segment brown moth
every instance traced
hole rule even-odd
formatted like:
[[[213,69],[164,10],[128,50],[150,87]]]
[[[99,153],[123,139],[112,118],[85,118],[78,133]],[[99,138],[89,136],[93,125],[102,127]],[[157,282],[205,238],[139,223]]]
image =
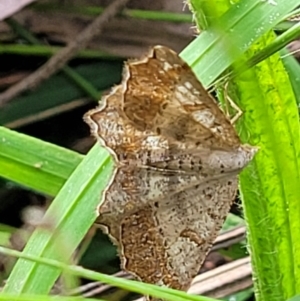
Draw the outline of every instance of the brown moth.
[[[122,83],[112,89],[111,93],[103,98],[99,107],[85,114],[85,121],[90,125],[92,133],[102,145],[110,151],[115,163],[115,170],[110,182],[102,196],[104,200],[99,209],[99,222],[117,246],[123,269],[142,281],[183,290],[187,290],[198,271],[220,230],[236,194],[238,183],[238,174],[251,161],[258,148],[242,144],[233,127],[216,102],[202,86],[191,69],[174,51],[162,46],[155,46],[142,60],[129,61],[125,65]]]

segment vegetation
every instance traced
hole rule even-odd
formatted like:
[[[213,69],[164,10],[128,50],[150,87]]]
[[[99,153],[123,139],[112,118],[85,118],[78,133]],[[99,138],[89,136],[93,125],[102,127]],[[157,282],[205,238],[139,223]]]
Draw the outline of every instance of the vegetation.
[[[295,0],[283,1],[241,0],[231,6],[227,0],[212,1],[190,0],[196,24],[205,30],[179,54],[193,69],[207,89],[217,83],[217,93],[221,100],[225,100],[222,82],[229,81],[227,93],[244,113],[235,126],[243,142],[259,146],[260,150],[253,161],[240,177],[240,192],[247,229],[247,245],[251,257],[256,301],[280,301],[287,300],[300,294],[300,213],[299,207],[300,167],[299,105],[300,93],[297,83],[300,71],[298,63],[290,56],[282,57],[285,52],[277,52],[279,44],[282,48],[299,33],[299,25],[292,25],[284,36],[276,37],[273,30],[300,2]],[[96,145],[84,156],[74,151],[1,127],[0,132],[0,175],[4,178],[40,193],[55,197],[47,211],[43,221],[44,227],[38,227],[28,241],[22,253],[1,247],[0,252],[20,258],[12,270],[0,296],[0,300],[54,300],[47,295],[60,274],[65,287],[76,287],[78,277],[99,281],[142,294],[148,294],[169,300],[216,300],[208,297],[189,295],[185,293],[101,274],[71,264],[71,256],[95,221],[100,192],[105,188],[112,170],[112,162],[108,152]],[[57,89],[50,88],[19,97],[18,101],[6,104],[0,113],[1,123],[10,123],[22,117],[24,104],[42,112],[57,102]],[[98,98],[100,92],[119,79],[120,61],[106,54],[106,65],[102,60],[96,69],[107,68],[112,78],[89,80],[88,76],[94,69],[76,68],[81,77],[77,77],[66,67],[64,71],[92,97]],[[86,94],[73,88],[68,88],[72,99]],[[98,57],[97,53],[82,51],[81,55]],[[169,22],[176,22],[178,16],[167,15]],[[151,18],[162,18],[161,13],[152,12]],[[149,16],[141,11],[139,16],[132,14],[132,18]],[[25,52],[24,46],[16,44],[20,52]],[[72,300],[67,297],[55,297],[56,300]],[[46,90],[46,94],[41,108],[41,97]],[[51,80],[64,84],[56,77]],[[42,49],[38,45],[31,50]],[[61,100],[60,105],[68,100]],[[3,233],[8,231],[3,227]]]

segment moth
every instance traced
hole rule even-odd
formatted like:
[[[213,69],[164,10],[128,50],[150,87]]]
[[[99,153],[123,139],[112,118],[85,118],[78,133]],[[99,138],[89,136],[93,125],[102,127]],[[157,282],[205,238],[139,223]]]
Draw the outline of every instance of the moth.
[[[113,88],[108,96],[104,96],[97,108],[87,113],[84,118],[91,128],[92,133],[103,147],[107,148],[113,157],[115,169],[109,184],[103,193],[99,213],[99,222],[118,249],[122,267],[141,281],[182,290],[187,290],[196,275],[220,230],[236,194],[238,185],[238,175],[252,159],[257,151],[256,147],[242,144],[234,128],[216,102],[208,93],[197,79],[190,67],[172,50],[163,46],[155,46],[146,56],[139,60],[128,61],[125,65],[121,84]]]

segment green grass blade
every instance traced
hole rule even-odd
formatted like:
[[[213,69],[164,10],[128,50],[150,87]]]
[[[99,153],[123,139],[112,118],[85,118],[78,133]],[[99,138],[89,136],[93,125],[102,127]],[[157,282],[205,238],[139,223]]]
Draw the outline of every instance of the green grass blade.
[[[300,105],[300,84],[299,86],[300,78],[300,66],[297,60],[292,56],[290,52],[289,52],[285,49],[279,52],[281,56],[286,70],[289,76],[293,89],[295,97],[297,102],[298,109],[299,111]]]
[[[107,151],[97,145],[89,153],[78,166],[50,206],[44,218],[44,225],[36,230],[28,242],[24,250],[24,254],[30,254],[36,256],[56,259],[64,261],[68,260],[84,236],[95,220],[97,215],[97,207],[101,193],[106,186],[112,171],[112,164]],[[60,273],[59,270],[40,265],[36,263],[29,263],[23,260],[19,260],[16,264],[5,286],[3,291],[7,293],[29,293],[33,294],[44,293],[48,293]]]
[[[18,133],[0,126],[0,175],[5,178],[13,181],[34,190],[53,196],[55,196],[64,183],[83,158],[83,156],[77,153],[23,134]]]
[[[218,18],[218,23],[211,30],[202,32],[199,37],[186,47],[181,54],[184,59],[194,70],[204,86],[208,86],[227,68],[234,62],[238,60],[242,55],[257,39],[270,30],[291,10],[299,5],[300,0],[289,0],[291,1],[279,0],[276,1],[277,5],[270,4],[269,1],[253,0],[241,0]],[[197,3],[199,1],[190,1]]]

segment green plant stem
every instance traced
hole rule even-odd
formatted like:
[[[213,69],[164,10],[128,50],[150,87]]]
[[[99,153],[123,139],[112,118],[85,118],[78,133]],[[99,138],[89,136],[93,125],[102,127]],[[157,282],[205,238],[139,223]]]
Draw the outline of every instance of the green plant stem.
[[[296,39],[300,36],[300,23],[298,23],[291,27],[285,32],[278,37],[277,37],[269,44],[263,49],[261,50],[247,61],[242,63],[241,64],[240,66],[236,65],[234,70],[235,70],[232,76],[235,76],[252,67],[256,65],[272,55]]]
[[[79,266],[68,265],[62,262],[56,260],[34,256],[4,247],[0,247],[0,253],[19,258],[29,261],[34,262],[34,264],[40,264],[60,270],[61,272],[68,273],[72,275],[92,280],[99,281],[127,290],[142,294],[152,295],[156,297],[174,301],[182,301],[186,300],[195,301],[216,301],[218,300],[202,296],[198,296],[188,295],[187,293],[175,290],[144,283],[139,282],[137,281],[124,279],[100,273],[96,272],[83,268]]]
[[[190,14],[178,13],[174,13],[159,11],[140,10],[130,9],[124,9],[120,15],[125,17],[129,17],[139,19],[151,20],[171,22],[178,23],[189,23],[193,20]],[[32,6],[33,9],[44,12],[47,11],[57,11],[75,14],[73,13],[95,16],[101,14],[105,8],[93,6],[67,6],[51,4],[39,4],[37,3]]]
[[[55,46],[41,45],[33,44],[35,45],[4,44],[0,45],[0,54],[17,54],[27,56],[33,56],[31,55],[49,57],[61,50],[64,47]],[[94,59],[117,60],[122,59],[120,58],[98,50],[86,49],[79,51],[75,58]]]

